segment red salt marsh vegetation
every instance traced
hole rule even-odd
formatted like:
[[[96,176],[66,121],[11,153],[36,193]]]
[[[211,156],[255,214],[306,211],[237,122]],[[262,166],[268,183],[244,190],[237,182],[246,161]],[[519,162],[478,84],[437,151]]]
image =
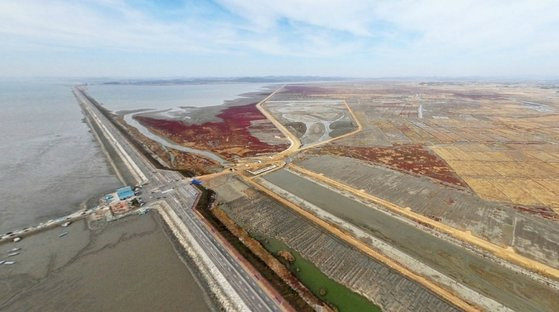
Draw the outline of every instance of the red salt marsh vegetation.
[[[411,145],[396,145],[389,147],[360,147],[336,145],[331,145],[320,148],[317,152],[349,157],[379,164],[398,170],[419,175],[427,176],[445,183],[461,187],[467,187],[467,184],[463,181],[455,174],[450,166],[442,159],[422,146],[417,144]]]
[[[514,205],[513,208],[519,211],[539,216],[546,219],[559,221],[559,214],[557,213],[552,209],[548,207],[539,206],[537,206],[536,206]]]
[[[256,107],[256,102],[245,105],[225,107],[216,117],[222,120],[217,122],[207,122],[200,124],[187,124],[179,120],[172,120],[141,116],[135,117],[140,123],[158,133],[178,143],[200,149],[210,150],[219,154],[226,158],[253,156],[264,153],[279,152],[287,148],[288,144],[269,144],[254,136],[251,132],[256,132],[280,136],[281,134]]]

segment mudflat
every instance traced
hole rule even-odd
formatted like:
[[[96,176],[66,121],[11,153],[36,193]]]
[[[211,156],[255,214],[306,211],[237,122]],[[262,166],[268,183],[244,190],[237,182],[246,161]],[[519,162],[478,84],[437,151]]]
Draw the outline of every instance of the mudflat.
[[[133,216],[111,222],[100,229],[89,230],[85,221],[77,222],[66,228],[57,228],[26,238],[20,242],[0,245],[0,259],[16,261],[13,265],[0,264],[0,311],[7,311],[209,311],[213,311],[213,305],[206,293],[176,253],[171,241],[167,238],[162,220],[154,212],[141,216]],[[8,256],[11,248],[21,248],[18,255]],[[63,232],[69,233],[60,237]]]

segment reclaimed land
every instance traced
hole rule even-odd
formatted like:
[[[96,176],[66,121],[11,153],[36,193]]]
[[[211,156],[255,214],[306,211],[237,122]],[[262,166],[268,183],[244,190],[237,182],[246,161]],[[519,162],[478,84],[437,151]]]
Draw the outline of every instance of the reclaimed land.
[[[198,186],[202,193],[196,207],[198,211],[211,225],[220,235],[226,239],[231,246],[232,246],[265,278],[284,299],[288,301],[290,305],[298,311],[314,311],[314,309],[291,287],[264,261],[240,240],[211,210],[212,205],[215,192],[202,186]]]
[[[346,243],[331,235],[325,230],[267,196],[255,190],[236,178],[223,176],[210,181],[211,187],[218,192],[218,201],[226,203],[222,208],[235,222],[251,233],[256,233],[269,239],[275,239],[280,241],[310,262],[329,278],[359,294],[381,307],[383,311],[458,311],[453,305],[443,300],[419,284],[403,276],[394,270],[350,246]]]
[[[374,165],[352,158],[324,155],[307,159],[295,160],[297,165],[352,187],[396,204],[402,207],[408,207],[415,212],[463,231],[470,231],[474,236],[482,238],[501,247],[512,247],[517,253],[556,268],[559,268],[559,230],[555,222],[520,212],[506,205],[482,199],[474,194],[453,188],[448,188],[425,177],[408,175],[398,171]]]
[[[356,128],[355,124],[347,107],[343,101],[335,100],[299,100],[287,101],[267,100],[264,106],[273,116],[299,139],[304,146],[308,146],[317,143],[354,131]]]
[[[285,170],[279,170],[265,176],[266,180],[294,195],[300,197],[330,213],[348,222],[357,226],[425,264],[486,296],[495,300],[516,311],[542,311],[551,310],[559,304],[558,292],[529,277],[521,275],[470,251],[441,239],[380,211],[376,208],[359,202],[316,183]]]
[[[135,116],[134,118],[143,125],[153,131],[178,143],[200,149],[213,151],[228,159],[239,157],[255,156],[260,154],[280,152],[287,148],[288,144],[268,144],[255,136],[250,132],[268,132],[277,131],[271,122],[266,122],[266,118],[257,108],[255,103],[227,107],[215,116],[222,121],[210,121],[200,124],[188,124],[178,120],[168,120],[145,116]]]
[[[285,98],[296,100],[312,98],[316,100],[343,99],[349,104],[363,127],[361,132],[335,142],[341,146],[369,147],[373,148],[417,144],[427,147],[445,161],[459,178],[474,192],[482,198],[512,204],[519,211],[551,220],[558,221],[559,205],[558,179],[559,175],[559,150],[556,143],[559,105],[555,90],[544,85],[534,84],[524,84],[457,82],[426,83],[404,82],[377,83],[328,84],[326,89],[311,85],[292,88],[290,94],[279,94]]]

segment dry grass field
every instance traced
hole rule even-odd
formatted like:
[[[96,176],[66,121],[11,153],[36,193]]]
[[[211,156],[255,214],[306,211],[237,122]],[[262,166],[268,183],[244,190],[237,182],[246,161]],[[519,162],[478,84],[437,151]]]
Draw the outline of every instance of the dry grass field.
[[[459,176],[481,197],[487,199],[512,203],[525,206],[548,207],[559,213],[559,152],[548,150],[544,146],[518,145],[520,146],[504,145],[498,150],[489,148],[485,145],[479,144],[454,144],[456,145],[436,146],[431,148],[448,163]]]
[[[442,159],[437,169],[449,167],[443,174],[448,177],[457,177],[451,184],[460,185],[462,180],[481,198],[506,203],[521,211],[555,220],[559,212],[559,127],[559,87],[553,85],[484,83],[478,82],[421,83],[417,82],[377,82],[373,83],[336,83],[289,87],[277,97],[282,100],[345,100],[353,110],[364,129],[360,133],[340,139],[314,152],[314,154],[333,154],[360,159],[383,165],[408,173],[424,175],[441,180],[436,170],[426,167],[422,157],[401,157],[406,166],[397,166],[386,160],[383,154],[378,157],[366,157],[382,151],[405,149],[429,150]]]

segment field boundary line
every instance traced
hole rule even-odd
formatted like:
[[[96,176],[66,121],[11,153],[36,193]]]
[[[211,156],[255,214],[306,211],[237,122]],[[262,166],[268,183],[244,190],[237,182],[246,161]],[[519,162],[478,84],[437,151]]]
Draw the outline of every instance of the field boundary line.
[[[361,190],[358,190],[343,183],[327,177],[323,175],[290,163],[288,168],[317,180],[327,183],[327,184],[351,193],[361,198],[383,206],[396,213],[413,221],[428,225],[441,232],[447,234],[456,239],[466,242],[490,252],[494,255],[531,271],[559,281],[559,270],[550,266],[523,256],[516,253],[511,247],[505,248],[489,242],[473,235],[470,231],[463,231],[447,225],[412,211],[411,208],[404,208],[384,199],[375,196]]]

